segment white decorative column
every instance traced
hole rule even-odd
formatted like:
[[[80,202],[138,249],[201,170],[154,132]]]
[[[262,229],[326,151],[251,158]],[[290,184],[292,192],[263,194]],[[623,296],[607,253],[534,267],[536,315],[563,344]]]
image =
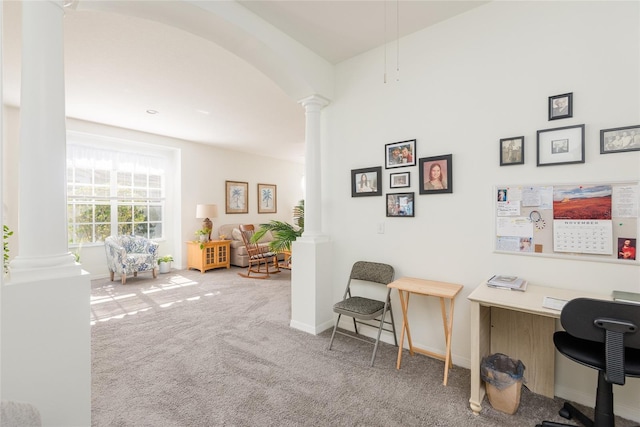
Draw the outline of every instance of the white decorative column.
[[[19,179],[19,224],[16,233],[19,243],[18,254],[10,264],[11,278],[2,286],[1,329],[2,341],[0,374],[2,378],[1,389],[2,398],[30,403],[39,410],[43,426],[87,426],[91,424],[90,280],[68,249],[66,211],[66,147],[63,40],[63,2],[50,0],[22,1],[22,61],[20,117],[21,121]]]
[[[321,230],[321,111],[330,101],[320,95],[314,95],[299,101],[305,109],[306,122],[305,135],[305,170],[306,184],[305,207],[305,230],[302,236],[294,242],[292,252],[296,255],[291,276],[291,302],[292,310],[290,326],[313,334],[319,333],[333,325],[331,270],[331,243]]]
[[[17,232],[20,251],[11,263],[12,281],[17,282],[39,277],[63,276],[80,273],[80,268],[75,262],[75,257],[69,252],[67,242],[66,193],[66,139],[65,116],[63,32],[63,12],[62,1],[23,1],[23,27],[21,105],[21,129],[19,183],[19,224]]]
[[[303,236],[310,237],[322,235],[321,228],[321,110],[329,104],[329,100],[318,95],[313,95],[298,102],[305,108],[305,116],[306,120],[305,131],[305,175],[306,179],[305,200],[305,231]]]

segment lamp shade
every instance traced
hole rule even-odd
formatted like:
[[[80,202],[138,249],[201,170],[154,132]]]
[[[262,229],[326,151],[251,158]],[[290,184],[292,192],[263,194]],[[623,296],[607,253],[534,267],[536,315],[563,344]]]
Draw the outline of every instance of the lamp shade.
[[[209,218],[216,218],[218,214],[217,205],[213,204],[198,204],[196,211],[196,218],[200,219]]]

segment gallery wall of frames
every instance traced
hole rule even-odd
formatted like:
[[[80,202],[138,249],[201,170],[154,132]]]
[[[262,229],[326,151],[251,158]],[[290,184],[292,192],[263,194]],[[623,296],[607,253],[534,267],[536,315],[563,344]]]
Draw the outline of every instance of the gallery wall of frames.
[[[537,256],[571,257],[598,261],[640,264],[635,252],[638,239],[638,218],[639,182],[628,182],[560,184],[497,185],[494,192],[495,210],[495,251],[500,252]],[[416,158],[416,139],[384,144],[384,169],[389,171],[387,183],[382,176],[382,165],[351,170],[351,197],[384,196],[386,217],[415,217],[415,192],[406,190],[411,187],[412,167],[418,166],[418,195],[453,194],[453,154],[444,154]],[[536,166],[541,167],[585,163],[585,123],[567,126],[557,126],[536,130]],[[640,124],[600,129],[600,155],[640,151]],[[525,165],[525,135],[504,137],[499,140],[498,159],[499,166]],[[548,120],[553,122],[574,117],[574,94],[570,92],[548,97]]]

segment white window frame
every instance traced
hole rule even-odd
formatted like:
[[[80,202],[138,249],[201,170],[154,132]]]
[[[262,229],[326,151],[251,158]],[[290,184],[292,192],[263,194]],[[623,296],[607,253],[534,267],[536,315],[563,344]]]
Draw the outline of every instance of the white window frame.
[[[170,157],[167,151],[158,150],[148,144],[76,132],[67,132],[67,183],[68,231],[69,247],[76,247],[82,245],[102,245],[106,234],[95,231],[108,222],[95,221],[95,206],[108,205],[110,212],[110,236],[123,233],[118,213],[121,206],[141,207],[145,218],[141,221],[135,221],[135,214],[131,220],[131,228],[125,230],[157,240],[162,240],[166,232],[167,218],[165,214],[167,174]],[[90,222],[76,223],[77,207],[84,205],[92,206],[92,217]],[[105,180],[104,189],[108,188],[108,193],[96,191],[101,185],[95,182],[96,170],[109,170],[108,186]],[[91,237],[90,241],[78,239],[77,232],[79,224],[91,224]],[[131,187],[119,186],[118,181],[118,173],[131,174]],[[89,170],[90,182],[81,183],[77,178],[77,173],[83,169]],[[145,185],[137,186],[135,180],[144,177]],[[157,233],[151,232],[152,225],[159,226],[161,230]],[[92,194],[83,195],[79,190],[83,187]],[[150,183],[149,177],[157,177],[156,183]],[[146,231],[141,230],[146,224]]]

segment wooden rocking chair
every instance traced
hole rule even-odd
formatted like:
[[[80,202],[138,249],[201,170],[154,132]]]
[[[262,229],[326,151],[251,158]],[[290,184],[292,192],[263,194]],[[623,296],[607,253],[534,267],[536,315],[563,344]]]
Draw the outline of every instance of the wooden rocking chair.
[[[243,277],[261,279],[269,278],[270,274],[281,272],[278,265],[277,253],[271,252],[268,247],[259,245],[258,242],[252,242],[252,238],[255,233],[255,229],[253,225],[249,224],[241,224],[239,227],[249,258],[249,265],[246,273],[237,273]],[[270,262],[273,262],[273,269],[270,269]],[[253,277],[250,273],[254,273]]]

